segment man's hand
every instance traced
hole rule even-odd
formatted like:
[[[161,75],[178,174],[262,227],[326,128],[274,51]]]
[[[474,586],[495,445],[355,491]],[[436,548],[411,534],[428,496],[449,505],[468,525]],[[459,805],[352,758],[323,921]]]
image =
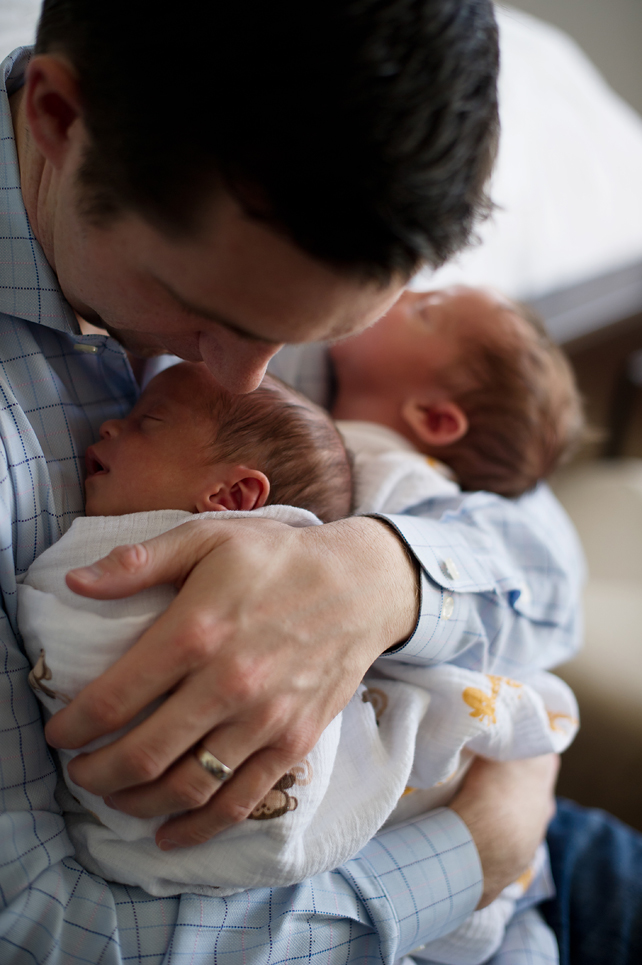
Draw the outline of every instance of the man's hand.
[[[181,589],[175,601],[126,655],[47,724],[47,739],[56,747],[75,748],[124,726],[157,697],[169,695],[155,712],[117,741],[90,754],[77,756],[69,766],[71,779],[129,814],[146,817],[189,811],[167,822],[156,835],[162,848],[198,844],[246,816],[286,771],[305,757],[331,719],[346,705],[369,666],[383,651],[412,634],[417,614],[416,572],[401,542],[387,524],[363,516],[321,526],[298,529],[265,519],[193,520],[141,545],[118,548],[88,570],[71,571],[66,580],[72,591],[102,600],[123,597],[155,584],[173,583]],[[235,774],[222,786],[198,762],[192,749],[200,742]]]
[[[555,754],[541,757],[509,762],[495,762],[479,759],[474,762],[460,791],[449,806],[457,812],[469,829],[479,854],[484,875],[484,889],[477,908],[483,908],[495,899],[503,889],[517,879],[529,866],[555,812],[554,789],[560,760]]]

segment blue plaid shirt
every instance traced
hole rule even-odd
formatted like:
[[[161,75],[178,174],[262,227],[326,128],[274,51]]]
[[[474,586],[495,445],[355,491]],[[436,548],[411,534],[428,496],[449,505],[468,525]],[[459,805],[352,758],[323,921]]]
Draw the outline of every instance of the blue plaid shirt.
[[[83,510],[82,455],[105,419],[122,416],[136,399],[137,386],[123,349],[108,336],[83,336],[30,227],[23,204],[7,94],[20,87],[29,52],[17,50],[0,67],[0,432],[2,437],[0,575],[3,596],[0,687],[0,776],[3,846],[0,861],[0,960],[7,963],[206,963],[393,962],[410,949],[455,928],[474,909],[481,891],[481,867],[468,831],[454,812],[444,809],[377,836],[360,854],[340,868],[293,887],[257,890],[217,900],[189,895],[157,900],[138,889],[109,883],[86,872],[75,859],[55,797],[56,769],[45,743],[38,704],[26,681],[29,667],[20,646],[16,620],[16,579],[40,553],[60,537]],[[486,496],[468,496],[442,507],[426,506],[415,516],[394,519],[424,566],[422,615],[416,632],[402,652],[409,660],[460,660],[472,665],[516,670],[545,645],[548,657],[535,660],[541,665],[571,654],[576,634],[578,556],[572,535],[551,498],[544,492],[514,505]]]

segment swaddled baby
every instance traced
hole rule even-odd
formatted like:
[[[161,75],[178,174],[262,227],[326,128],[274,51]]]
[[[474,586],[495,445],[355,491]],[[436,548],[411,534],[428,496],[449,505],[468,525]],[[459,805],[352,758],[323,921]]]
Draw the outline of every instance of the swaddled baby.
[[[103,801],[68,781],[63,795],[67,821],[79,860],[91,871],[120,882],[140,885],[154,895],[168,895],[183,891],[223,895],[254,886],[288,884],[333,867],[358,851],[386,821],[401,819],[448,801],[466,762],[476,753],[503,760],[562,750],[576,731],[576,707],[568,688],[550,674],[534,673],[528,684],[450,666],[414,667],[386,658],[377,663],[345,710],[329,725],[311,754],[277,783],[247,821],[196,847],[165,854],[154,845],[154,832],[165,819],[139,820],[107,807]],[[182,363],[156,376],[127,418],[103,424],[100,441],[87,451],[87,518],[76,520],[67,534],[32,565],[20,589],[20,627],[33,667],[31,681],[47,711],[53,714],[130,647],[174,597],[173,587],[154,587],[125,600],[99,601],[74,595],[63,579],[69,569],[91,563],[119,544],[140,542],[188,520],[192,513],[268,516],[293,525],[315,525],[347,514],[351,505],[350,463],[328,414],[269,377],[252,395],[232,397],[219,388],[202,364]],[[449,938],[429,946],[434,961],[482,962],[497,946],[521,886],[475,916],[471,941],[460,929],[458,943]],[[421,473],[436,476],[426,462],[412,471],[417,488]],[[121,735],[116,733],[83,749],[89,750]],[[74,753],[60,751],[63,770]],[[447,488],[453,484],[436,475]]]

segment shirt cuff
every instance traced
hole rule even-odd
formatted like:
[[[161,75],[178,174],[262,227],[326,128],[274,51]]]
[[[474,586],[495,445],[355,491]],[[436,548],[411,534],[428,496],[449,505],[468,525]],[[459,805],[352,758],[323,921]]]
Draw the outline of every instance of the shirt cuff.
[[[365,846],[357,856],[342,867],[341,871],[351,882],[377,926],[382,942],[382,948],[392,961],[422,944],[433,940],[456,929],[475,909],[482,894],[483,876],[480,859],[467,826],[455,812],[447,808],[442,808],[420,818],[381,832]]]
[[[439,663],[452,657],[453,650],[467,628],[469,613],[468,599],[459,590],[470,590],[470,586],[457,586],[461,579],[458,564],[448,553],[448,546],[441,555],[432,548],[432,540],[428,542],[425,527],[428,521],[402,515],[373,514],[374,518],[385,520],[395,531],[410,553],[419,562],[419,609],[417,622],[411,636],[395,648],[389,649],[382,657],[392,656],[405,662],[432,662]],[[430,568],[426,566],[426,554],[429,558]],[[479,590],[479,584],[475,582],[475,590]]]

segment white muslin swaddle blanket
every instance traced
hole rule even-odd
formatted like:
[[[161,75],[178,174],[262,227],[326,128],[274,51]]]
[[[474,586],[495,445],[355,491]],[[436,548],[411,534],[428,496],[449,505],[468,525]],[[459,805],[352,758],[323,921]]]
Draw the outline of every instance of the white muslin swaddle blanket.
[[[577,729],[577,706],[567,685],[542,670],[518,682],[449,665],[422,667],[387,658],[377,661],[344,711],[331,722],[308,757],[282,778],[248,819],[200,846],[163,853],[154,845],[154,833],[165,819],[142,820],[120,813],[67,779],[67,764],[77,752],[59,751],[66,785],[62,792],[67,823],[80,863],[109,880],[138,886],[159,897],[187,891],[219,896],[254,887],[288,885],[335,867],[360,850],[382,825],[403,820],[448,802],[474,754],[501,760],[563,751]],[[158,617],[176,595],[173,586],[154,587],[122,600],[99,601],[75,595],[65,584],[67,570],[92,563],[118,545],[141,542],[195,518],[187,512],[169,510],[115,517],[77,518],[68,532],[34,562],[19,587],[19,627],[32,665],[31,682],[47,713],[55,713],[121,656]],[[470,965],[487,959],[498,945],[518,893],[473,915],[462,928],[471,930],[471,940],[458,928],[459,943],[449,952],[451,935],[436,944],[434,961]],[[265,517],[296,526],[314,525],[320,522],[305,510],[273,505],[251,513],[208,513],[209,518]],[[117,733],[82,748],[88,751],[118,738]],[[385,511],[386,499],[374,501],[376,511]],[[131,726],[153,711],[152,705]]]

